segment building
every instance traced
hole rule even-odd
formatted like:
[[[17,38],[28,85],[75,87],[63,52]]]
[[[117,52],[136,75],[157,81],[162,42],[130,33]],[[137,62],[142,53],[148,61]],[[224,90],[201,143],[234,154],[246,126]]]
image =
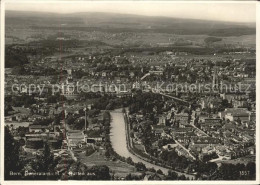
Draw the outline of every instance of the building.
[[[220,140],[216,138],[208,137],[194,137],[196,138],[191,138],[191,140],[189,148],[199,152],[205,147],[212,146],[216,146],[220,144]]]
[[[48,132],[49,130],[47,126],[43,125],[37,125],[31,124],[33,125],[29,125],[29,132],[33,132],[37,133]]]
[[[220,118],[225,118],[226,120],[233,121],[241,120],[242,121],[249,121],[250,119],[250,112],[245,108],[226,108],[223,112],[219,112],[218,114]]]
[[[66,136],[68,147],[72,149],[75,148],[81,143],[85,142],[85,136],[83,132],[79,130],[74,130],[72,131],[68,131]]]

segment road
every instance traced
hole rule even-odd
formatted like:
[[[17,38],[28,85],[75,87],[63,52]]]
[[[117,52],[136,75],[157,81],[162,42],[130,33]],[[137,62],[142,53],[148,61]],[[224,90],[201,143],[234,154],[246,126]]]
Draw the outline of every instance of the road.
[[[176,140],[175,139],[176,144],[177,144],[188,153],[190,157],[194,160],[196,160],[196,159],[190,152],[187,148],[186,148],[180,143]]]

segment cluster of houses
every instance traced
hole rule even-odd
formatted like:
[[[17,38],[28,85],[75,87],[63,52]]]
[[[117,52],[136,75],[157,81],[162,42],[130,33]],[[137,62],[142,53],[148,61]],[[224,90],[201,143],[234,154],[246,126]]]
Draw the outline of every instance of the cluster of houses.
[[[57,107],[47,104],[43,103],[42,106],[35,105],[30,108],[32,109],[20,107],[12,107],[13,110],[11,115],[5,117],[5,124],[8,126],[14,137],[20,144],[24,151],[33,155],[40,155],[43,151],[44,146],[47,142],[51,150],[56,157],[66,155],[72,156],[73,159],[76,160],[74,153],[75,151],[79,152],[83,152],[85,147],[90,146],[94,147],[98,143],[103,142],[104,135],[101,131],[102,127],[102,116],[97,117],[99,118],[93,117],[98,121],[92,123],[89,117],[81,117],[78,119],[88,119],[88,124],[85,130],[76,130],[70,129],[68,125],[61,119],[59,123],[55,123],[55,116],[59,115],[63,110],[64,114],[64,119],[67,119],[69,116],[78,115],[83,112],[85,106],[75,105],[71,105],[64,108],[56,104]],[[51,120],[50,122],[47,120]]]
[[[212,115],[204,114],[201,108],[199,108],[190,116],[188,112],[183,111],[179,112],[173,107],[169,111],[161,113],[155,117],[156,123],[150,122],[152,132],[157,139],[157,140],[166,139],[171,142],[161,148],[158,147],[158,142],[153,143],[153,147],[159,152],[163,149],[167,149],[169,150],[174,149],[179,155],[183,155],[192,160],[196,157],[203,158],[204,155],[208,155],[212,153],[216,153],[219,160],[228,160],[249,155],[255,155],[255,126],[256,122],[255,111],[250,111],[246,108],[227,108],[223,111]],[[142,145],[142,139],[143,131],[142,127],[143,123],[147,121],[144,115],[141,113],[129,114],[129,120],[137,129],[133,131],[132,140],[137,145]],[[167,100],[164,104],[168,104],[172,100]],[[194,125],[194,120],[197,119],[198,123]]]

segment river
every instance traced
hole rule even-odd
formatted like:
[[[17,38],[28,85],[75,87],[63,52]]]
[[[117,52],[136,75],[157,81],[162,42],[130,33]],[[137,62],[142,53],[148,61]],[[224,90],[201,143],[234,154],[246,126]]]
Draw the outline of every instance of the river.
[[[116,109],[118,110],[112,111],[110,112],[111,116],[111,123],[110,138],[112,146],[115,152],[122,156],[126,158],[131,157],[133,161],[133,162],[137,163],[138,162],[142,162],[148,168],[153,168],[156,170],[160,169],[164,174],[168,174],[168,171],[169,169],[147,162],[140,158],[136,156],[129,152],[128,147],[127,149],[126,130],[124,116],[121,109]],[[184,174],[185,176],[190,177],[192,175]],[[180,175],[184,173],[182,173],[176,172],[177,173]]]

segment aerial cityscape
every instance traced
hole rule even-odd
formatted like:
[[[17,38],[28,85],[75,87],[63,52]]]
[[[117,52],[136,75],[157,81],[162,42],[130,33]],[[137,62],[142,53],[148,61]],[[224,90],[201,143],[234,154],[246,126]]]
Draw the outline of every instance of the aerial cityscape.
[[[5,21],[5,84],[4,107],[5,122],[4,149],[4,180],[173,180],[256,180],[256,26],[255,21],[212,20],[197,18],[163,16],[153,14],[152,16],[117,12],[81,12],[59,13],[44,11],[23,11],[11,9],[6,4]]]

